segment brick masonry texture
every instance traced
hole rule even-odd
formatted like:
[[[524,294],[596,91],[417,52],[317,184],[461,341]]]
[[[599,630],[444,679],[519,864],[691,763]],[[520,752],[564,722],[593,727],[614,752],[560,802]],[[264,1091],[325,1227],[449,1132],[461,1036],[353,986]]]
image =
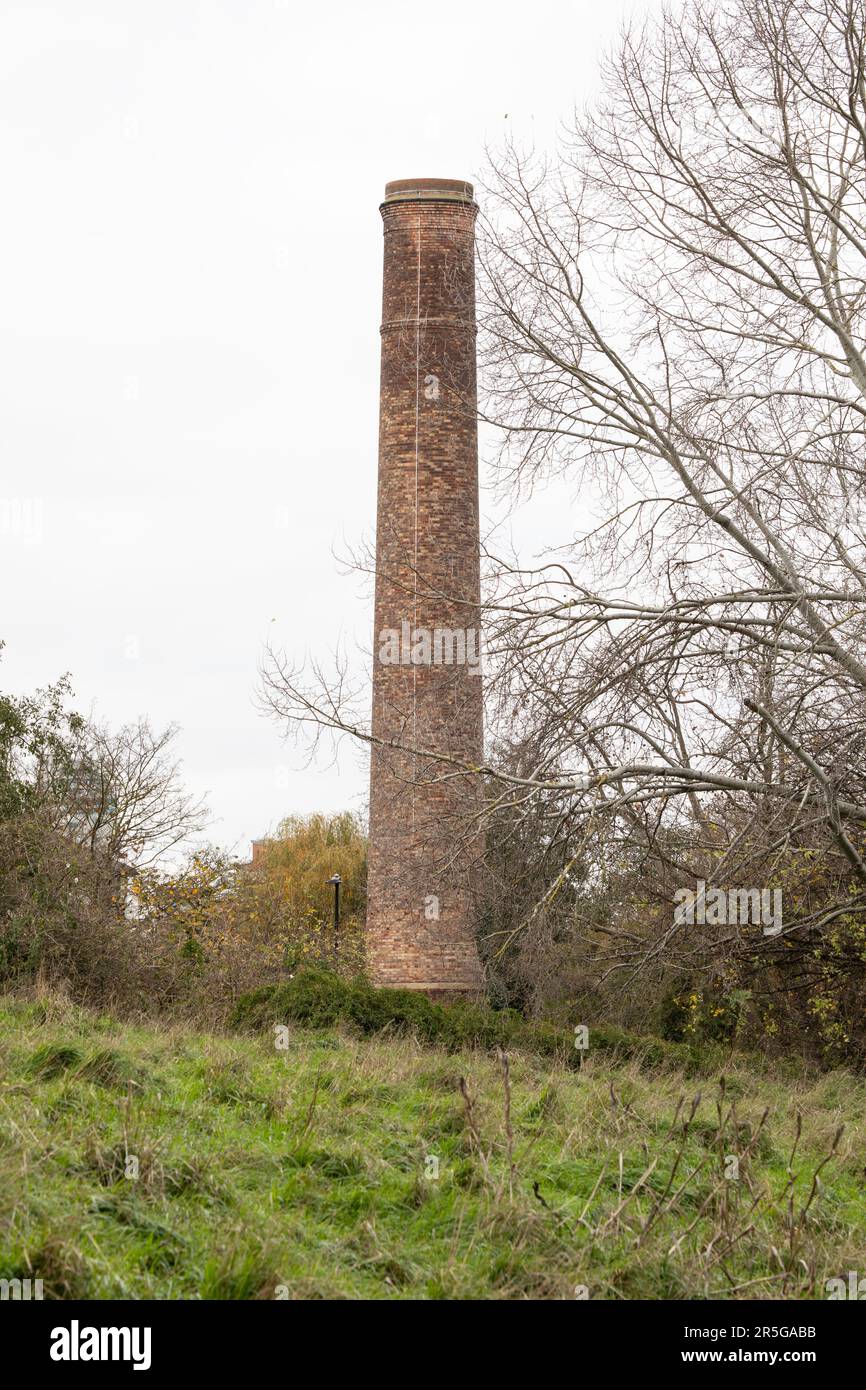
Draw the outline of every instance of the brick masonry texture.
[[[463,776],[441,756],[481,763],[483,746],[481,674],[471,657],[463,661],[448,635],[459,631],[473,655],[478,649],[480,616],[479,527],[475,359],[474,242],[475,206],[470,185],[450,180],[407,180],[387,185],[383,204],[384,258],[372,728],[374,739],[371,774],[367,940],[369,970],[376,983],[421,989],[440,999],[481,989],[482,975],[474,934],[469,875],[479,846],[472,816],[478,794],[474,778]],[[447,635],[439,649],[423,646],[437,629]]]

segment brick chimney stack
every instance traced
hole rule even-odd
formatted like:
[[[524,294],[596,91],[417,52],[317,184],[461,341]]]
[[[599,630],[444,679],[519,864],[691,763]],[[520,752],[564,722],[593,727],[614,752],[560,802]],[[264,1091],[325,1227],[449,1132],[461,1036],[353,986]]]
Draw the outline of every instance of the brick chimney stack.
[[[455,765],[424,752],[480,764],[483,746],[480,634],[479,528],[475,356],[474,223],[477,210],[471,184],[442,178],[389,182],[381,209],[384,225],[384,256],[372,736],[389,746],[372,746],[367,938],[369,967],[375,983],[424,990],[433,997],[457,997],[481,989],[482,977],[472,918],[469,878],[479,841],[472,817],[479,796],[475,779],[460,775]]]

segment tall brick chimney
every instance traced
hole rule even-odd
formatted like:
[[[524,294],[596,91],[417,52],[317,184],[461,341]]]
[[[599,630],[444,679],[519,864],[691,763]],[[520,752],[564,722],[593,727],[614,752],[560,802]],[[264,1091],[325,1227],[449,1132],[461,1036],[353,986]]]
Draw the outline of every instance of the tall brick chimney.
[[[480,637],[479,525],[476,402],[473,188],[469,183],[440,179],[414,179],[388,183],[381,209],[384,225],[384,257],[373,691],[373,739],[371,774],[367,940],[369,968],[374,982],[417,989],[445,998],[479,990],[483,980],[472,921],[469,876],[479,843],[473,816],[478,794],[474,779],[458,772],[457,762],[481,763],[483,743]]]

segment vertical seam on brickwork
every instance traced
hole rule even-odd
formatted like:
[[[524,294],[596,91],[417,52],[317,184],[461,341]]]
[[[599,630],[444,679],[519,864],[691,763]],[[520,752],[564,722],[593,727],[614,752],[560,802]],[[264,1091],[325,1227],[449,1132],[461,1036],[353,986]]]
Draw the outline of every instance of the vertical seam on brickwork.
[[[421,281],[421,244],[422,228],[420,211],[417,218],[416,318],[416,370],[415,425],[414,492],[414,543],[413,566],[413,622],[412,643],[417,625],[418,572],[418,512],[419,490],[419,420],[420,398],[420,303]],[[417,669],[413,659],[413,749],[417,749]],[[415,786],[417,779],[417,752],[413,752],[412,819],[412,833],[415,834]]]

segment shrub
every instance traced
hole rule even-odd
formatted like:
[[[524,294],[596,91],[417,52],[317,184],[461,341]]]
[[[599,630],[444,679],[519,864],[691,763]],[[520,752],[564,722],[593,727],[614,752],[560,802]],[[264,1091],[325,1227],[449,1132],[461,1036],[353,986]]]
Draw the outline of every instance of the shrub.
[[[490,1050],[512,1048],[559,1059],[567,1066],[579,1067],[581,1055],[574,1046],[574,1033],[550,1022],[526,1020],[513,1009],[496,1010],[468,1001],[447,1005],[434,1003],[423,993],[404,989],[378,988],[362,977],[348,981],[328,971],[309,968],[283,983],[261,987],[241,997],[233,1011],[230,1024],[240,1029],[257,1030],[290,1021],[311,1028],[328,1028],[344,1022],[365,1037],[389,1029],[453,1051],[472,1046]],[[688,1047],[629,1033],[617,1028],[603,1025],[590,1027],[590,1046],[651,1067],[675,1061],[692,1068],[695,1059]],[[719,1058],[704,1056],[706,1065],[716,1064]]]

